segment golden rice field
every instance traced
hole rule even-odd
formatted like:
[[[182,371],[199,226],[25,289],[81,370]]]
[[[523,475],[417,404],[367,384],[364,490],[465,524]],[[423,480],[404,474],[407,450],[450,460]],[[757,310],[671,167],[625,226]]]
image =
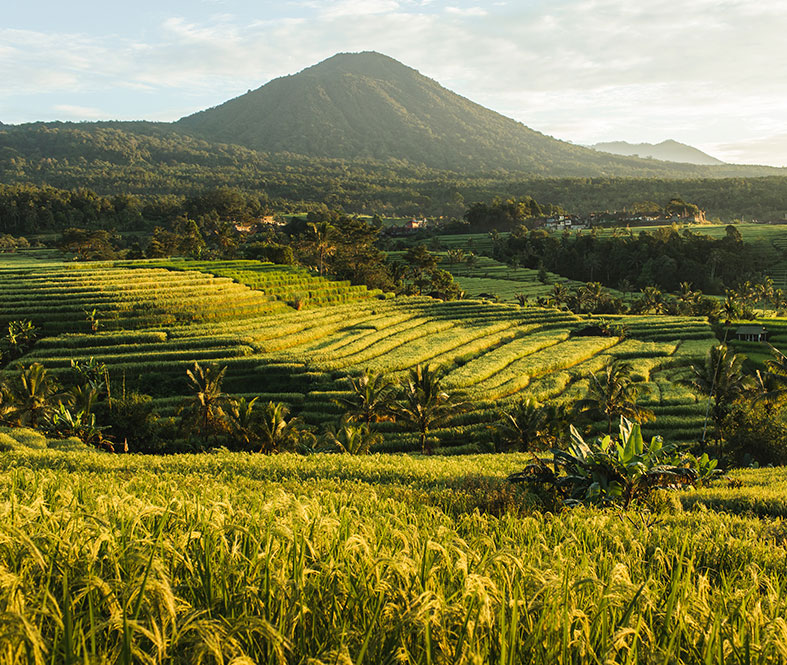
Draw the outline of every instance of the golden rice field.
[[[0,663],[134,663],[427,664],[525,663],[552,665],[575,663],[778,663],[787,661],[787,531],[785,527],[787,475],[783,469],[735,472],[744,488],[718,486],[659,498],[647,517],[608,510],[577,509],[554,514],[536,510],[533,498],[502,480],[525,463],[524,455],[446,457],[298,455],[258,456],[236,453],[148,458],[91,452],[23,449],[0,453]]]

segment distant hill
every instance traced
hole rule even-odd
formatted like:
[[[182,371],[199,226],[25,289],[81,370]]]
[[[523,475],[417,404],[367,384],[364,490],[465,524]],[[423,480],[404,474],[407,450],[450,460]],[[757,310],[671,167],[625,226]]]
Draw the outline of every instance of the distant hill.
[[[624,141],[608,142],[603,142],[588,146],[595,150],[622,156],[633,156],[673,162],[701,165],[722,165],[724,162],[709,155],[694,147],[669,139],[657,144],[644,143],[632,144]]]
[[[641,159],[615,157],[546,136],[454,93],[402,63],[376,52],[339,54],[294,75],[277,78],[255,90],[210,109],[182,118],[175,126],[207,140],[236,144],[268,152],[289,152],[312,156],[346,159],[396,160],[441,169],[464,172],[514,171],[547,176],[656,175],[684,176],[698,172],[676,164],[658,164]]]

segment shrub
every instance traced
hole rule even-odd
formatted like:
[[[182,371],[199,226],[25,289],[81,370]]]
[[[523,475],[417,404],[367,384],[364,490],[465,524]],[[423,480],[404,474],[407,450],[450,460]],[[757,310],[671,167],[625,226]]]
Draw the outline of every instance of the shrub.
[[[676,450],[674,445],[664,445],[660,437],[654,437],[648,446],[643,439],[639,425],[621,417],[619,437],[606,436],[589,443],[585,442],[576,429],[571,426],[571,440],[568,450],[552,450],[553,458],[548,462],[538,459],[520,472],[509,476],[510,482],[527,482],[553,489],[566,505],[584,504],[619,504],[624,508],[643,501],[657,488],[675,488],[696,483],[698,475],[694,469],[672,464]]]

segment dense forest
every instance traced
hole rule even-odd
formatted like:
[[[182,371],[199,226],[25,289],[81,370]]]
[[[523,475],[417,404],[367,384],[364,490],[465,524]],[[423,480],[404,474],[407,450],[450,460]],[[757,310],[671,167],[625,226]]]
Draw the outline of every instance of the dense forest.
[[[641,201],[666,201],[676,196],[704,208],[709,218],[777,220],[787,218],[787,176],[714,178],[551,178],[522,175],[500,170],[476,176],[418,166],[400,161],[347,160],[309,157],[287,153],[264,153],[234,145],[212,143],[174,132],[167,123],[44,123],[0,127],[0,182],[10,185],[48,186],[66,190],[87,189],[104,196],[132,195],[150,201],[198,195],[215,188],[230,187],[267,199],[276,210],[303,210],[318,202],[352,213],[404,216],[461,217],[470,204],[500,198],[532,196],[543,205],[552,204],[573,213],[623,209]]]
[[[725,237],[717,239],[687,229],[681,232],[666,226],[654,232],[631,233],[609,237],[600,237],[592,233],[555,235],[542,230],[529,231],[524,225],[504,239],[498,239],[495,244],[494,257],[512,264],[542,268],[579,281],[600,283],[626,291],[653,286],[675,293],[682,283],[689,283],[706,293],[720,294],[747,278],[756,278],[757,261],[754,248],[744,242],[735,226],[729,225]]]

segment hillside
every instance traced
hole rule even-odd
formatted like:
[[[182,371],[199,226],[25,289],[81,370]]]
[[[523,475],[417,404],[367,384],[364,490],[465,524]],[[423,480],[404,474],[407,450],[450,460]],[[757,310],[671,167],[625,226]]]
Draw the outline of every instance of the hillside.
[[[278,78],[250,93],[174,122],[43,122],[0,126],[0,183],[45,185],[67,189],[88,188],[100,194],[184,195],[223,185],[266,194],[275,202],[321,201],[357,212],[444,215],[440,201],[451,200],[459,186],[466,201],[510,195],[521,189],[523,177],[546,182],[552,178],[611,178],[680,180],[784,176],[787,169],[745,165],[708,166],[616,156],[553,139],[457,95],[405,65],[378,53],[340,54],[292,76]],[[762,213],[735,206],[748,216]],[[766,207],[780,214],[780,206]]]
[[[207,110],[182,118],[176,127],[209,140],[242,145],[271,153],[285,151],[314,156],[353,159],[397,160],[461,172],[484,172],[507,170],[554,176],[572,176],[686,174],[692,171],[684,165],[653,164],[639,159],[614,157],[551,138],[458,95],[392,58],[373,52],[337,55],[294,75],[278,78],[251,92]]]
[[[285,402],[308,423],[321,426],[337,417],[336,397],[346,391],[345,377],[367,369],[399,376],[419,362],[445,366],[447,386],[466,395],[475,407],[434,432],[436,447],[455,452],[476,451],[501,407],[527,394],[542,400],[571,400],[586,389],[586,375],[604,366],[612,358],[625,358],[648,385],[647,405],[658,417],[647,430],[677,441],[695,440],[702,425],[702,407],[690,392],[674,384],[675,374],[703,357],[716,338],[704,318],[626,316],[630,337],[571,337],[571,331],[585,325],[579,317],[564,311],[471,301],[442,302],[423,297],[382,298],[378,293],[311,276],[303,270],[250,261],[117,262],[113,264],[73,264],[5,259],[0,266],[1,323],[16,319],[31,319],[46,335],[14,367],[40,362],[60,377],[69,375],[72,358],[106,363],[113,382],[151,394],[160,416],[173,416],[188,391],[184,373],[195,361],[220,363],[228,367],[224,387],[230,393]],[[408,451],[417,446],[417,437],[400,422],[380,423],[385,439],[379,450]],[[85,312],[96,310],[100,329],[93,333]]]
[[[659,160],[700,165],[721,165],[725,163],[696,148],[673,140],[666,140],[657,144],[645,143],[633,144],[623,141],[607,142],[598,143],[591,146],[594,150],[622,156],[635,156],[643,158],[650,158]]]

